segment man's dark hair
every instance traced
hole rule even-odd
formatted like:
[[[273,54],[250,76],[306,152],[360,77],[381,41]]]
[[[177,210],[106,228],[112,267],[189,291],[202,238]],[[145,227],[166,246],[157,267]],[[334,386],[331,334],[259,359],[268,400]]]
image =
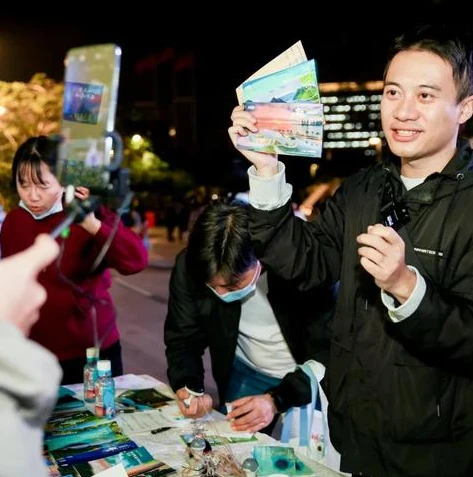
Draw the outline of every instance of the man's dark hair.
[[[384,79],[385,79],[389,66],[394,56],[400,52],[410,50],[425,51],[433,53],[443,59],[451,65],[453,73],[453,77],[457,91],[457,101],[458,103],[467,97],[473,94],[473,41],[471,35],[466,32],[462,33],[459,27],[453,28],[443,25],[428,25],[424,26],[418,26],[396,38],[388,56],[388,60],[384,72]]]
[[[25,175],[28,169],[31,168],[32,179],[35,184],[44,184],[41,171],[41,163],[44,162],[53,172],[57,163],[57,142],[45,136],[38,136],[29,138],[19,146],[14,156],[12,166],[11,184],[15,189],[17,178],[20,183],[24,181]]]
[[[221,274],[226,283],[230,284],[238,282],[239,277],[255,265],[257,259],[251,243],[248,227],[248,206],[242,203],[234,203],[228,204],[220,202],[210,204],[200,213],[193,226],[189,236],[186,254],[186,264],[192,277],[201,283],[208,283],[217,273]]]

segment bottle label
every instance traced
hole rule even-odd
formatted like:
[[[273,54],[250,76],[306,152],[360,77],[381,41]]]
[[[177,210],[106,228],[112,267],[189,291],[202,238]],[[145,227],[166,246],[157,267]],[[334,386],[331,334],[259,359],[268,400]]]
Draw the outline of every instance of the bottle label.
[[[114,418],[116,413],[115,409],[115,394],[113,386],[103,385],[101,381],[98,379],[95,389],[95,414],[100,417]]]
[[[84,402],[95,402],[95,386],[97,378],[97,371],[95,367],[88,367],[86,366],[84,370]]]

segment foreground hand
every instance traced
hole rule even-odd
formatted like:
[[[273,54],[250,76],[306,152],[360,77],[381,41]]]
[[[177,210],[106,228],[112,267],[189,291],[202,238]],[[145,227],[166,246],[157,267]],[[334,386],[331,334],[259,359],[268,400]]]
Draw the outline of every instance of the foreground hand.
[[[188,408],[183,401],[186,400],[191,396],[184,387],[179,389],[176,393],[178,405],[181,412],[186,418],[199,418],[204,416],[208,413],[212,411],[213,405],[212,399],[209,394],[205,394],[202,396],[193,396],[191,397]]]
[[[245,157],[252,163],[253,163],[257,171],[258,175],[265,176],[271,176],[277,173],[277,155],[266,153],[260,153],[248,150],[238,149],[237,144],[238,137],[247,136],[249,131],[253,132],[257,132],[258,130],[255,117],[251,113],[244,111],[244,107],[240,105],[233,109],[231,117],[233,124],[228,130],[230,138],[233,144],[241,153]]]
[[[16,326],[27,336],[32,326],[37,320],[39,316],[39,310],[47,298],[45,289],[37,281],[38,274],[54,260],[59,253],[59,247],[55,240],[48,235],[42,234],[37,237],[33,245],[27,249],[12,256],[0,260],[0,319],[8,321]]]
[[[256,432],[268,426],[273,420],[277,412],[275,405],[271,396],[267,394],[262,395],[249,396],[238,399],[232,402],[232,411],[227,415],[227,419],[231,421],[231,426],[234,430],[239,431]]]
[[[357,251],[361,258],[360,263],[365,270],[374,277],[376,285],[393,296],[402,304],[409,298],[416,284],[416,274],[408,268],[405,262],[405,243],[393,228],[378,224],[368,227],[367,233],[361,234],[357,237],[357,242],[361,245]]]

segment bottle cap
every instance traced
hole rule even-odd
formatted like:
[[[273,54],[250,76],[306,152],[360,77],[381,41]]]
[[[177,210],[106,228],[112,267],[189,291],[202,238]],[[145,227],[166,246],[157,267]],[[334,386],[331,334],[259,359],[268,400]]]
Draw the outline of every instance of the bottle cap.
[[[245,470],[247,470],[251,472],[256,473],[259,467],[258,462],[253,458],[247,458],[243,461],[242,468]]]
[[[190,443],[190,448],[194,451],[201,453],[203,453],[205,449],[206,445],[206,443],[204,439],[200,437],[195,437]]]
[[[91,347],[86,349],[86,357],[89,359],[98,358],[98,351],[96,347]]]
[[[97,370],[99,371],[106,372],[111,370],[111,364],[110,360],[99,360],[97,363]]]

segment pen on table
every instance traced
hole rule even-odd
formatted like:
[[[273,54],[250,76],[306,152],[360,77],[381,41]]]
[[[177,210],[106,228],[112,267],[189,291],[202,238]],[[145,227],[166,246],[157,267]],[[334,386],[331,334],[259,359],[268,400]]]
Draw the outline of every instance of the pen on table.
[[[116,413],[133,413],[137,410],[135,408],[127,407],[127,408],[118,409],[117,408]]]
[[[157,434],[163,432],[164,432],[171,429],[172,427],[168,426],[170,427],[162,427],[151,430],[151,434]]]

